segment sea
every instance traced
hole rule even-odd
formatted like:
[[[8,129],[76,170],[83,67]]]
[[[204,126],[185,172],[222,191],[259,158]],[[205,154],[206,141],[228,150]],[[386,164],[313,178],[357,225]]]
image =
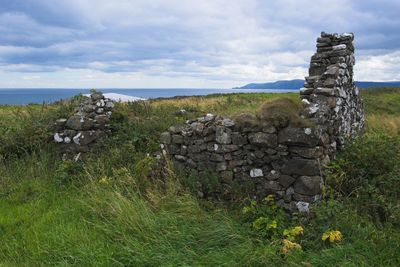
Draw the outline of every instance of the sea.
[[[188,89],[180,88],[178,89],[174,88],[142,89],[137,88],[133,89],[97,89],[104,93],[115,93],[123,95],[138,97],[147,99],[160,98],[165,98],[179,96],[191,96],[200,95],[219,94],[242,93],[274,93],[297,92],[299,90],[285,89],[204,89],[186,88]],[[36,88],[29,89],[9,88],[0,89],[0,105],[21,105],[34,104],[51,103],[62,99],[66,99],[78,94],[86,94],[90,93],[90,89],[72,89],[48,88],[44,89]]]

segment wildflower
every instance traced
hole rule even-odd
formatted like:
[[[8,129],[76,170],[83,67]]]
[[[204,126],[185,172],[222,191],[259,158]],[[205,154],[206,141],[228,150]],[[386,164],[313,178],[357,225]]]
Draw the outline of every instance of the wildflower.
[[[283,235],[287,238],[291,240],[293,240],[296,236],[301,235],[304,233],[304,230],[302,226],[298,226],[288,229],[286,229],[283,231]]]
[[[108,184],[109,180],[108,182],[108,177],[107,176],[103,176],[99,179],[99,183],[104,184]]]
[[[255,220],[252,224],[253,228],[256,230],[261,230],[266,223],[267,225],[267,218],[263,217],[259,217],[259,218]]]
[[[300,244],[293,242],[287,239],[284,239],[282,240],[283,246],[281,251],[285,254],[286,254],[293,250],[300,249],[302,248]]]
[[[322,240],[324,241],[328,240],[331,243],[338,243],[342,241],[342,233],[340,231],[336,230],[331,230],[333,231],[326,231],[322,236]]]
[[[248,206],[244,206],[246,207],[243,207],[242,212],[242,214],[247,214],[251,212],[252,210],[252,208]]]
[[[268,230],[275,229],[277,228],[277,224],[276,220],[274,220],[268,224],[267,227]]]
[[[271,194],[269,195],[268,196],[264,198],[264,201],[268,203],[273,203],[274,201],[274,195]]]

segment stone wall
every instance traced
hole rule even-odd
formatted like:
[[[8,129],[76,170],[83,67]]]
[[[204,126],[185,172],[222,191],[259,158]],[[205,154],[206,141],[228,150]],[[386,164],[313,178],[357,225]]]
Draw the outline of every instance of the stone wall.
[[[76,110],[75,114],[71,116],[67,119],[63,118],[57,120],[55,126],[57,131],[54,135],[54,141],[59,143],[60,150],[63,159],[71,159],[78,160],[103,138],[107,136],[110,132],[108,124],[111,116],[114,104],[110,99],[106,99],[101,92],[96,92],[91,94],[89,98],[84,101]]]
[[[307,211],[309,204],[320,199],[324,176],[324,168],[337,149],[341,148],[348,137],[355,137],[363,128],[364,120],[361,100],[353,81],[354,49],[352,42],[353,34],[322,34],[317,40],[317,53],[311,57],[310,74],[306,79],[305,88],[300,89],[300,96],[305,107],[300,113],[303,118],[307,118],[313,126],[306,127],[296,126],[292,123],[278,126],[266,121],[254,127],[244,127],[233,119],[210,114],[203,117],[188,121],[185,125],[170,127],[168,131],[161,135],[161,144],[164,154],[171,158],[177,167],[190,171],[199,177],[198,190],[201,196],[216,196],[227,199],[234,197],[238,189],[241,194],[260,198],[273,193],[279,205],[289,210]],[[206,186],[201,179],[211,173],[218,178],[219,187],[212,189]]]

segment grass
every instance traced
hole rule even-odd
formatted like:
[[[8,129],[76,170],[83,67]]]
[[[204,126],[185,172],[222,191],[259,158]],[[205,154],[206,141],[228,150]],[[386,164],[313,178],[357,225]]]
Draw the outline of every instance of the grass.
[[[159,171],[163,180],[151,180],[148,174],[154,171],[153,161],[145,155],[157,151],[159,134],[170,126],[205,113],[215,113],[227,115],[259,110],[262,103],[286,96],[293,100],[299,96],[292,94],[241,94],[186,98],[117,105],[112,124],[114,135],[84,163],[62,162],[57,159],[56,148],[44,137],[51,133],[48,129],[53,119],[71,113],[72,107],[66,106],[0,107],[0,243],[0,266],[282,266],[400,266],[400,226],[399,187],[400,154],[399,135],[400,101],[397,89],[362,91],[367,113],[366,135],[341,153],[331,166],[331,187],[327,188],[326,199],[316,206],[312,218],[298,216],[291,219],[276,217],[279,229],[293,225],[303,225],[305,234],[296,240],[303,248],[285,255],[281,253],[281,232],[277,230],[271,238],[253,230],[252,222],[242,214],[243,203],[228,204],[210,200],[199,200],[182,185],[179,177],[167,167]],[[329,244],[320,240],[323,232],[337,229],[343,233],[343,241],[338,244]],[[268,214],[269,206],[259,203],[263,215]],[[188,110],[185,114],[176,113],[181,108]],[[341,190],[341,186],[352,187],[349,191]]]

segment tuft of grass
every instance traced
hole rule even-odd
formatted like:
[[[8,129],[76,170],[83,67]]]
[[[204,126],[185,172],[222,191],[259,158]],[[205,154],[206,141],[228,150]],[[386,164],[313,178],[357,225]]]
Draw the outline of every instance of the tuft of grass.
[[[263,127],[274,126],[280,128],[284,128],[290,124],[296,127],[312,127],[312,123],[309,121],[301,117],[300,115],[303,110],[303,107],[300,101],[291,98],[283,97],[267,101],[266,100],[256,112],[244,112],[240,113],[234,117],[238,122],[240,126],[245,127],[243,128],[250,127],[252,128],[257,127]]]

